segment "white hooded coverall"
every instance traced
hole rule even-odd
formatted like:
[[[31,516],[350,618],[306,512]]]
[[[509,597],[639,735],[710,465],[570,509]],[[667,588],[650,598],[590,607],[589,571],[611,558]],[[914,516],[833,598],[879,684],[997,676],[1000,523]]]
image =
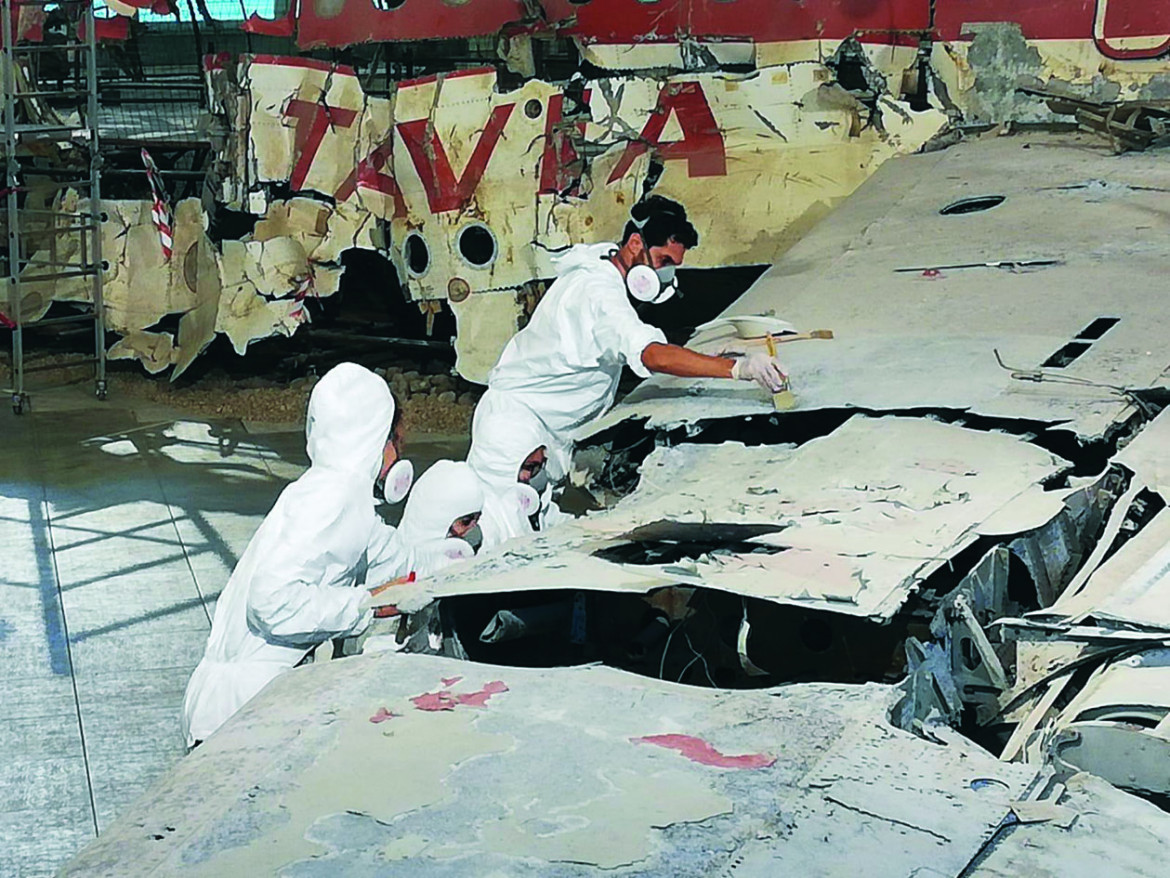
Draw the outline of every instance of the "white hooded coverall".
[[[552,510],[551,487],[545,498],[540,498],[534,490],[518,482],[520,467],[533,452],[542,446],[550,448],[553,440],[540,420],[527,408],[510,397],[488,391],[477,406],[472,423],[472,440],[467,462],[483,484],[484,500],[480,523],[484,549],[492,548],[512,538],[532,535],[534,530],[529,517],[542,509],[542,504]]]
[[[284,490],[252,538],[218,601],[208,645],[186,689],[182,727],[188,746],[208,737],[273,678],[297,665],[310,649],[328,639],[358,634],[368,626],[372,613],[361,606],[368,589],[354,587],[360,568],[368,563],[367,582],[378,584],[406,574],[409,560],[394,532],[376,516],[373,493],[394,414],[394,399],[385,381],[357,364],[341,363],[324,376],[312,391],[305,430],[311,467]]]
[[[403,546],[409,549],[413,559],[412,572],[421,577],[430,575],[454,562],[475,555],[471,545],[460,539],[448,539],[448,531],[455,520],[483,511],[484,493],[479,479],[468,463],[439,459],[415,482],[406,504],[398,531]]]
[[[572,246],[557,262],[558,276],[538,305],[529,323],[509,341],[489,377],[489,390],[480,406],[496,394],[526,407],[539,418],[553,439],[549,452],[557,471],[567,472],[574,433],[606,412],[614,402],[623,366],[627,365],[643,379],[651,374],[642,361],[642,353],[651,343],[667,343],[662,331],[641,321],[629,299],[624,278],[607,256],[619,249],[614,243]]]

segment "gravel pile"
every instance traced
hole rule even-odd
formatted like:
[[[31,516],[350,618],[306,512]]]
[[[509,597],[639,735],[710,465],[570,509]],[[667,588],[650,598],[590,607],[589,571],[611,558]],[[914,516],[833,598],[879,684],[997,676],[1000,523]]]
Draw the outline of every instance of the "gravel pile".
[[[196,415],[280,424],[303,424],[310,391],[318,379],[314,377],[298,378],[286,384],[262,377],[233,378],[221,373],[213,373],[189,383],[172,384],[165,375],[148,376],[129,364],[112,363],[108,375],[110,399],[145,400]],[[436,362],[420,368],[418,364],[375,369],[376,373],[385,378],[403,409],[404,428],[410,433],[459,434],[469,432],[472,412],[483,390],[447,373],[447,365]],[[86,382],[92,378],[92,365],[84,364],[38,372],[32,388]],[[9,377],[6,363],[0,362],[0,387]],[[52,362],[57,358],[39,358],[38,363]],[[77,357],[64,355],[59,360],[66,362]]]

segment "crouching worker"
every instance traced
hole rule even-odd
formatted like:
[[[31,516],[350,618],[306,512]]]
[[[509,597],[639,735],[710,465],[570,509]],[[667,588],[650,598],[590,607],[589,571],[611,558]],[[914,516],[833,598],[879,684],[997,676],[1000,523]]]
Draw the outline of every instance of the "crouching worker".
[[[359,633],[371,622],[370,592],[357,584],[367,570],[372,583],[384,583],[408,573],[409,558],[396,534],[375,515],[375,489],[391,502],[403,500],[411,485],[410,463],[399,459],[395,400],[385,381],[357,364],[343,363],[328,372],[313,389],[308,406],[306,436],[310,468],[284,490],[252,538],[219,599],[207,647],[187,686],[182,727],[189,748],[208,737],[272,679],[297,665],[313,648],[327,640]]]
[[[483,512],[480,523],[484,548],[492,548],[508,540],[546,530],[559,520],[568,517],[558,509],[553,499],[554,468],[548,455],[554,441],[536,416],[525,407],[501,395],[486,395],[476,410],[472,425],[472,442],[467,461],[482,484],[484,492]]]
[[[415,483],[405,507],[398,531],[402,544],[410,552],[410,571],[419,577],[432,575],[447,565],[474,555],[483,541],[479,523],[484,504],[484,493],[477,475],[467,463],[439,459]]]

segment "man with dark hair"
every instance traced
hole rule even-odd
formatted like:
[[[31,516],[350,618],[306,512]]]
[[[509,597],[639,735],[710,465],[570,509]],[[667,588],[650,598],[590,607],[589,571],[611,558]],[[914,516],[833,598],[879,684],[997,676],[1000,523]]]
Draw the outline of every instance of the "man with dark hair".
[[[645,324],[635,311],[634,302],[662,303],[676,292],[675,269],[682,264],[687,250],[698,245],[698,236],[682,205],[658,195],[635,204],[620,244],[575,245],[557,260],[557,276],[526,327],[511,339],[489,377],[489,390],[480,404],[486,413],[498,411],[503,419],[519,405],[533,413],[546,428],[553,443],[548,449],[553,476],[566,474],[574,433],[603,414],[614,402],[622,369],[626,364],[643,379],[654,372],[684,377],[732,378],[756,382],[773,393],[783,389],[785,377],[776,361],[765,352],[737,358],[709,356],[667,342],[661,330]],[[491,427],[477,414],[477,425]],[[478,440],[473,426],[473,449]]]

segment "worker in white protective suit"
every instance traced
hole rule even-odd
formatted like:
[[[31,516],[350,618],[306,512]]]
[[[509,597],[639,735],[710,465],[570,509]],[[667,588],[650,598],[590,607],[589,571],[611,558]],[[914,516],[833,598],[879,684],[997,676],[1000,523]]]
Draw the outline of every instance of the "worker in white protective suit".
[[[313,389],[308,406],[306,436],[310,468],[284,490],[252,538],[218,601],[208,645],[186,689],[182,727],[189,747],[207,738],[271,680],[300,663],[313,648],[328,640],[360,633],[372,621],[371,596],[410,571],[413,558],[394,530],[382,523],[375,512],[375,491],[391,503],[402,500],[410,488],[412,472],[408,461],[400,460],[395,401],[385,381],[367,369],[344,362],[328,372]],[[374,588],[356,587],[363,573]]]
[[[420,577],[430,575],[456,561],[473,556],[483,542],[480,520],[484,504],[484,492],[480,481],[468,463],[439,459],[415,483],[405,506],[398,531],[402,543],[411,551],[414,561],[411,572]]]
[[[484,549],[492,548],[507,540],[545,530],[567,516],[558,509],[552,498],[555,469],[547,453],[553,440],[540,420],[527,408],[503,395],[493,397],[485,396],[476,409],[472,425],[472,441],[467,463],[482,482],[484,492],[483,513],[480,520]]]
[[[574,434],[606,412],[614,402],[623,366],[628,366],[641,378],[657,372],[682,377],[729,378],[754,381],[774,394],[785,387],[785,373],[773,357],[763,352],[737,356],[708,356],[667,342],[662,332],[639,319],[634,302],[661,304],[676,293],[675,273],[687,250],[698,245],[698,236],[681,205],[657,195],[635,204],[621,244],[608,243],[572,246],[557,262],[558,276],[538,305],[529,323],[510,340],[489,376],[489,388],[480,405],[507,415],[521,404],[539,418],[550,436],[549,454],[555,469],[567,472]],[[504,396],[508,404],[496,404]]]

